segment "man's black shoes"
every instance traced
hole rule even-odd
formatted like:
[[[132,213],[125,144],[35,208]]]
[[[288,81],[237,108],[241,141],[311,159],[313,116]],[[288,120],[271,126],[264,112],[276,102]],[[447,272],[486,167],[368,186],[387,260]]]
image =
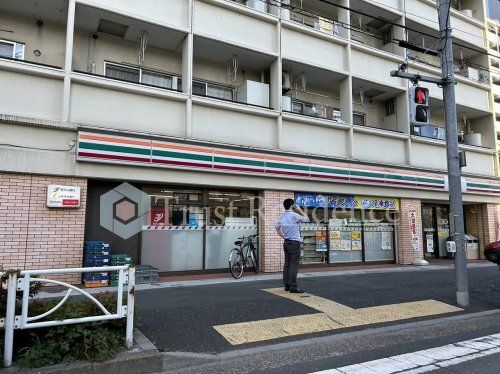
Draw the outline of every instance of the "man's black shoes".
[[[285,285],[284,288],[285,291],[290,291],[290,286],[289,285]]]
[[[294,289],[292,289],[288,292],[293,293],[304,293],[304,291],[298,288]]]

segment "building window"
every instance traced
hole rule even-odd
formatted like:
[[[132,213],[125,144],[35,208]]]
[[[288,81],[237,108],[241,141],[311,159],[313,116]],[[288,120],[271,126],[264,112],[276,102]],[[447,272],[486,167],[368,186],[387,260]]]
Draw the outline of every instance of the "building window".
[[[193,94],[196,95],[204,96],[226,100],[233,101],[234,99],[234,91],[232,87],[211,83],[207,82],[197,81],[193,81]]]
[[[331,120],[340,121],[341,117],[340,109],[335,107],[322,104],[316,104],[303,101],[296,99],[292,101],[292,112],[303,115],[327,119]]]
[[[357,112],[353,112],[353,124],[356,125],[366,125],[366,115],[365,113]]]
[[[108,77],[134,83],[140,83],[162,88],[173,89],[173,78],[172,76],[161,72],[140,68],[126,66],[113,63],[105,62],[105,76]]]
[[[141,83],[147,84],[155,86],[160,87],[171,89],[172,87],[172,81],[173,81],[172,77],[164,74],[152,71],[144,70],[142,72],[141,79]]]
[[[0,57],[12,58],[17,59],[24,59],[24,56],[25,46],[23,43],[19,43],[11,41],[4,40],[0,40]]]

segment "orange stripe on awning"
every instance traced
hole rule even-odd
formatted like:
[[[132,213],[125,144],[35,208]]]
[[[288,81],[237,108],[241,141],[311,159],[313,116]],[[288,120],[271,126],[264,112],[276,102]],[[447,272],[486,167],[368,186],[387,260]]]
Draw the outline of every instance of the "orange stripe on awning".
[[[90,135],[82,133],[80,133],[79,136],[81,139],[90,140],[103,141],[117,143],[128,144],[144,146],[150,146],[151,142],[149,141],[133,140],[129,138],[116,138],[99,135]]]

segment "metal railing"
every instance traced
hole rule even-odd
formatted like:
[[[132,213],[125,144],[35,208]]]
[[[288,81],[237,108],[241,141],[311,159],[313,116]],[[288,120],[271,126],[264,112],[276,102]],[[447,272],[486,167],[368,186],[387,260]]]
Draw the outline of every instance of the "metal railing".
[[[84,268],[77,268],[15,271],[0,272],[0,277],[7,275],[7,296],[6,315],[4,321],[0,320],[0,327],[5,326],[5,334],[3,366],[8,368],[12,365],[14,330],[47,327],[127,318],[125,343],[127,348],[131,348],[133,341],[133,327],[135,292],[135,267],[126,266],[115,266]],[[117,301],[116,313],[110,313],[96,298],[86,291],[70,284],[57,280],[38,277],[47,274],[90,273],[118,271]],[[30,285],[35,282],[40,283],[59,285],[67,288],[67,292],[57,305],[48,311],[36,316],[29,316]],[[66,302],[73,291],[92,301],[102,311],[103,315],[58,320],[38,321],[49,316],[57,310]],[[22,293],[21,315],[15,315],[17,291]],[[127,304],[123,306],[123,298],[124,284],[127,284]]]

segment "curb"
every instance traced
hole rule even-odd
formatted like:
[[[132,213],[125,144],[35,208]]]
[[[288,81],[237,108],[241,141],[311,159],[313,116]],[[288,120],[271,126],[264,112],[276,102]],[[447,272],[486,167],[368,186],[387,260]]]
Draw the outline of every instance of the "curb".
[[[38,368],[28,369],[15,367],[0,369],[0,373],[47,374],[63,374],[86,373],[111,374],[122,373],[157,373],[162,371],[163,367],[163,356],[149,339],[136,328],[134,331],[134,345],[131,350],[121,352],[114,358],[108,361],[101,363],[96,363],[83,361],[65,364],[61,364]]]

